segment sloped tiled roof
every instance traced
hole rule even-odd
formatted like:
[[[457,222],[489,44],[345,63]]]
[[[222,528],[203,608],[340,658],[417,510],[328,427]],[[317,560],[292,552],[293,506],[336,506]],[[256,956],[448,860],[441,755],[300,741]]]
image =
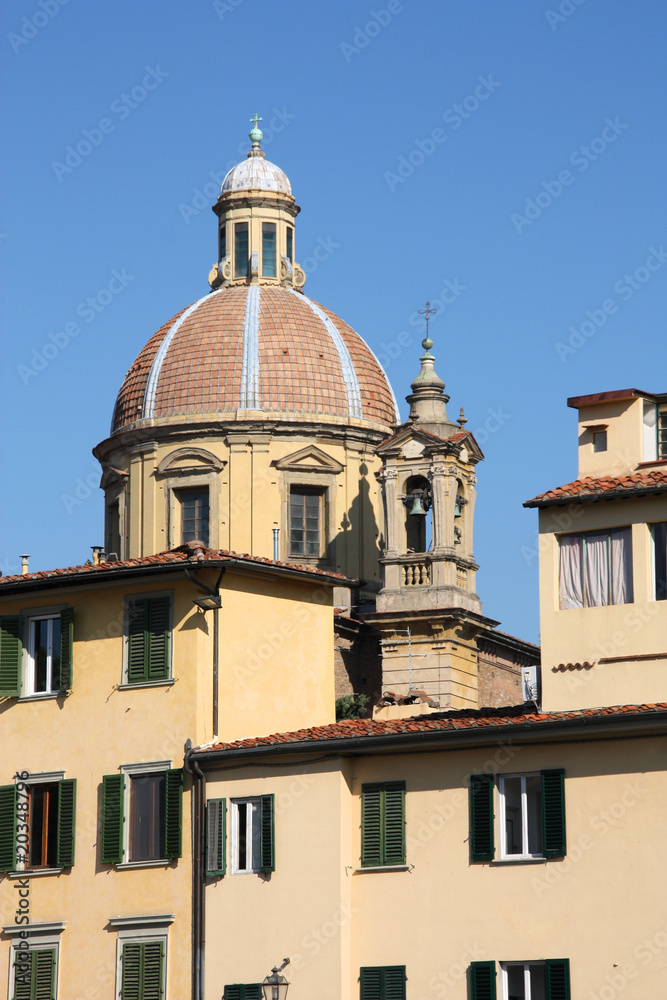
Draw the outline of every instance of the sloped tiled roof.
[[[188,542],[174,549],[144,557],[112,562],[88,563],[81,565],[31,573],[0,577],[0,593],[5,585],[46,583],[50,581],[69,577],[91,579],[104,579],[105,575],[142,568],[149,569],[162,566],[191,565],[195,567],[205,563],[212,563],[221,566],[228,563],[246,564],[250,567],[264,566],[268,568],[315,576],[323,580],[338,583],[342,581],[349,582],[343,574],[325,571],[314,567],[282,562],[263,557],[237,553],[227,550],[207,548],[195,542]]]
[[[611,499],[616,496],[625,496],[633,494],[658,493],[667,489],[667,470],[660,469],[616,476],[589,477],[566,484],[543,493],[525,502],[524,507],[540,507],[557,503],[580,502],[602,499]]]
[[[329,741],[343,741],[406,734],[423,734],[462,730],[511,730],[520,726],[625,716],[631,715],[644,715],[667,711],[667,703],[645,705],[627,705],[590,709],[544,713],[533,710],[527,704],[498,708],[452,711],[384,721],[365,719],[348,720],[323,726],[228,742],[219,742],[197,748],[196,752],[254,749],[259,747],[313,744]]]

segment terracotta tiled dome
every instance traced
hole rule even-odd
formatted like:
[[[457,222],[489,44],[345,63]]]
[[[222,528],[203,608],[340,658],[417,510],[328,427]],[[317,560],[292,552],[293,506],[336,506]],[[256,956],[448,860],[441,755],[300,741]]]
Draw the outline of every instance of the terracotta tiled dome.
[[[209,294],[173,317],[153,336],[132,365],[118,395],[112,425],[113,432],[141,420],[192,414],[219,413],[245,410],[326,415],[367,420],[387,427],[399,420],[395,398],[382,367],[364,341],[336,315],[293,289],[255,285],[228,287]]]

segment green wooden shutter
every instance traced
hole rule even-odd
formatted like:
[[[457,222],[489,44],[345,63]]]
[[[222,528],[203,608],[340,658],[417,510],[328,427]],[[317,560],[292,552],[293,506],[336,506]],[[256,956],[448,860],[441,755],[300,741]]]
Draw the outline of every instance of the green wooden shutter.
[[[31,1000],[31,994],[33,979],[33,966],[35,955],[35,951],[20,950],[16,949],[13,951],[14,959],[14,1000]]]
[[[224,986],[223,1000],[245,1000],[245,987],[241,984],[229,984]]]
[[[168,679],[169,672],[170,598],[159,598],[148,601],[148,618],[147,627],[148,639],[147,662],[147,680],[153,680]]]
[[[141,983],[142,987],[141,1000],[161,1000],[164,990],[163,974],[164,970],[164,944],[161,940],[152,942],[147,942],[142,945],[142,970]]]
[[[496,1000],[496,973],[495,962],[491,961],[471,962],[470,969],[471,1000]]]
[[[32,954],[32,967],[31,1000],[54,1000],[55,994],[55,970],[56,958],[55,949],[36,950]]]
[[[124,788],[124,774],[103,775],[102,814],[101,851],[101,861],[105,864],[114,864],[121,863],[123,859]]]
[[[360,1000],[383,1000],[382,993],[382,974],[383,970],[381,968],[367,967],[360,969]]]
[[[542,833],[543,853],[545,857],[561,857],[566,855],[566,837],[565,814],[564,785],[564,771],[560,769],[541,771],[542,811]]]
[[[382,864],[389,865],[399,865],[405,863],[405,782],[393,782],[385,784],[383,791],[384,802],[383,817],[383,853]]]
[[[378,866],[382,864],[382,833],[381,829],[382,801],[382,786],[378,784],[363,784],[362,789],[362,829],[361,862],[362,867],[373,866]]]
[[[182,854],[182,803],[183,769],[170,769],[166,771],[165,790],[165,857],[171,859],[181,858]]]
[[[134,942],[128,942],[123,945],[121,962],[122,962],[121,996],[122,1000],[142,1000],[141,980],[142,968],[142,945]]]
[[[18,616],[5,616],[0,618],[0,696],[9,697],[19,697],[21,684],[21,669],[22,647],[20,632],[20,620]]]
[[[128,613],[128,646],[127,679],[128,683],[138,683],[146,679],[147,670],[146,657],[148,606],[148,601],[139,599],[134,599],[129,602]]]
[[[70,867],[74,865],[75,851],[76,784],[76,779],[67,779],[59,781],[58,798],[57,837],[57,867]]]
[[[243,1000],[263,1000],[262,983],[257,983],[255,984],[244,984]]]
[[[206,823],[206,877],[224,876],[226,871],[226,799],[212,799],[207,802]]]
[[[546,996],[546,1000],[570,1000],[571,995],[570,990],[570,972],[568,959],[554,959],[545,961]]]
[[[494,819],[493,802],[494,780],[491,775],[483,774],[479,775],[471,775],[470,782],[469,805],[469,837],[471,861],[488,861],[493,860],[495,851],[494,842]]]
[[[61,612],[60,619],[61,630],[60,635],[60,676],[55,681],[58,690],[63,692],[72,688],[73,642],[73,624],[74,614],[72,608],[66,608]]]
[[[275,838],[274,821],[274,794],[260,796],[260,871],[275,871],[275,847],[274,842]]]
[[[0,872],[5,873],[16,870],[16,835],[17,819],[16,815],[17,789],[15,784],[0,786]]]
[[[406,971],[405,966],[393,966],[384,969],[384,985],[383,1000],[405,1000],[406,988]]]

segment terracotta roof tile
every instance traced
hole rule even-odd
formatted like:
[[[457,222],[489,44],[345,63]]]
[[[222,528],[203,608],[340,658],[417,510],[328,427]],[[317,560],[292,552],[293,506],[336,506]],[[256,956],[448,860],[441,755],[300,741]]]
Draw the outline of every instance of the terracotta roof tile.
[[[396,735],[416,732],[427,733],[469,729],[499,728],[508,729],[520,725],[625,715],[630,713],[643,714],[667,711],[667,703],[630,705],[546,713],[531,711],[528,705],[443,712],[409,718],[380,721],[368,719],[349,720],[327,725],[261,737],[248,738],[231,742],[221,742],[199,747],[196,751],[251,749],[266,746],[292,744],[317,743],[322,741],[366,738]]]
[[[245,562],[252,566],[262,565],[267,567],[287,570],[300,574],[305,573],[321,578],[325,581],[349,581],[343,574],[326,571],[314,567],[277,561],[264,557],[241,554],[228,550],[208,548],[196,542],[188,542],[172,550],[165,551],[151,556],[112,562],[101,562],[96,565],[91,563],[31,573],[0,577],[0,589],[8,584],[32,583],[66,577],[98,577],[108,573],[138,568],[178,564],[195,565],[207,562],[222,564],[233,561]]]
[[[545,506],[554,503],[571,501],[582,502],[589,500],[604,499],[636,493],[659,492],[667,489],[667,470],[660,469],[616,476],[589,477],[566,484],[541,494],[525,502],[523,506]]]

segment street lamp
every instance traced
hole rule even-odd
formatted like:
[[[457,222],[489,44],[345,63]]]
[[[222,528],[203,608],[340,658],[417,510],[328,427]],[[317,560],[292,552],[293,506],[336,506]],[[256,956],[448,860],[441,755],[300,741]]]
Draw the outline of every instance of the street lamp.
[[[272,968],[270,975],[265,978],[262,984],[262,989],[264,1000],[285,1000],[289,985],[288,980],[280,974],[286,966],[290,962],[290,958],[285,958],[281,966]]]

